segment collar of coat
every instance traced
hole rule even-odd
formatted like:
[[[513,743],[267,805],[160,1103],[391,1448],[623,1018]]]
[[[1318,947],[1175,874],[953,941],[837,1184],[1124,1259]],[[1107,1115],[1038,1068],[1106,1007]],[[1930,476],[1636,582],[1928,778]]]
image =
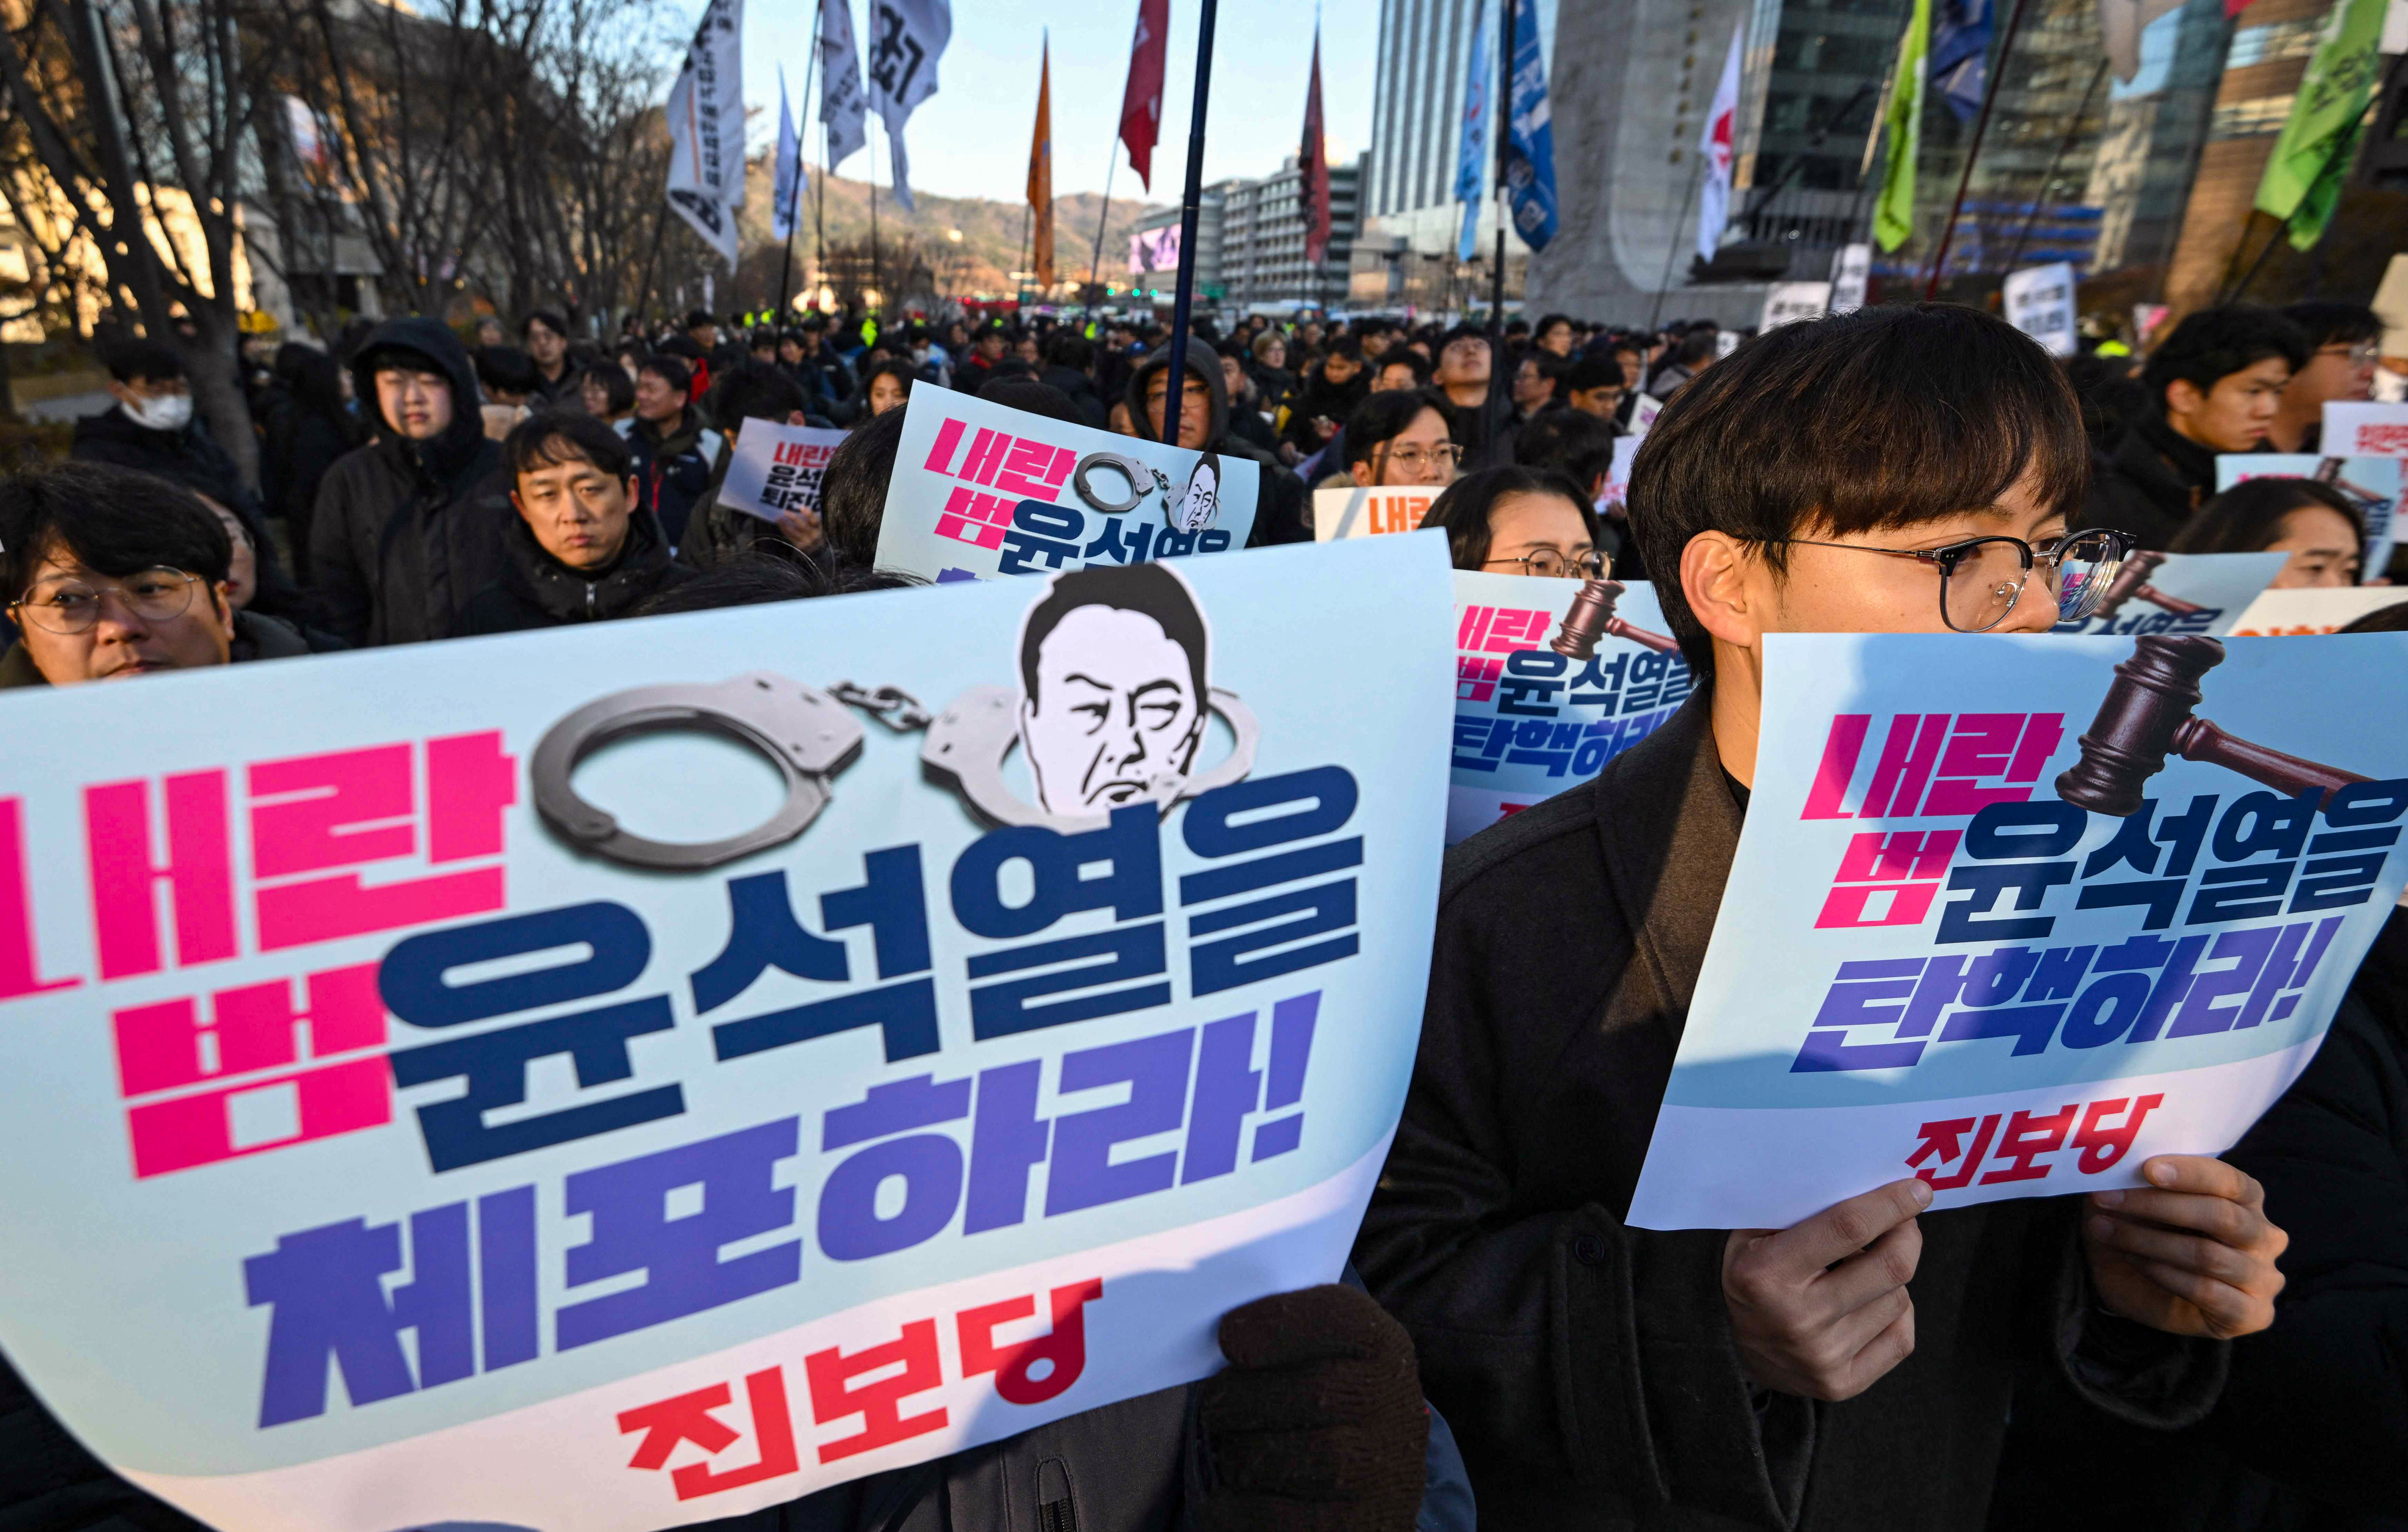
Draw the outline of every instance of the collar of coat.
[[[1724,776],[1712,728],[1711,687],[1701,682],[1680,710],[1650,737],[1609,764],[1590,790],[1596,796],[1595,834],[1607,871],[1607,886],[1635,940],[1635,961],[1646,964],[1660,992],[1671,1002],[1665,1011],[1675,1041],[1694,995],[1737,848],[1742,816]]]

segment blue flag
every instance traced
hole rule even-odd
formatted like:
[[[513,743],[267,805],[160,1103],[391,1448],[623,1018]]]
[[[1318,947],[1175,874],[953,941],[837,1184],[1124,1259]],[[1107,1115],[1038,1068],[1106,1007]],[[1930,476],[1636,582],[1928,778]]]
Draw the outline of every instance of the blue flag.
[[[1971,123],[1977,114],[1987,84],[1987,56],[1993,37],[1994,19],[1991,0],[1935,0],[1928,67],[1930,85],[1940,93],[1961,122]]]
[[[1471,53],[1465,96],[1455,195],[1464,205],[1457,260],[1469,262],[1474,256],[1479,208],[1484,184],[1487,124],[1493,107],[1488,98],[1492,82],[1484,0],[1475,0]]]
[[[772,222],[772,236],[781,241],[791,237],[805,178],[799,139],[788,106],[781,66],[779,75],[781,95],[778,147],[774,163]]]
[[[1505,174],[1516,233],[1533,251],[1542,250],[1555,232],[1557,218],[1546,70],[1540,44],[1535,0],[1503,0],[1511,6],[1512,61],[1511,107]]]

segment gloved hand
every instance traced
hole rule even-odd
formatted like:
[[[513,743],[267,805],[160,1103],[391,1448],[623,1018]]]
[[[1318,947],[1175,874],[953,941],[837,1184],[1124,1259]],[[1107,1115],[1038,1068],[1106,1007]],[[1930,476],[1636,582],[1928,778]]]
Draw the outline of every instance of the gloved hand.
[[[1412,1342],[1403,1328],[1362,1291],[1334,1284],[1268,1296],[1229,1311],[1221,1322],[1218,1340],[1231,1366],[1197,1385],[1201,1490],[1192,1502],[1191,1525],[1205,1532],[1412,1532],[1422,1501],[1428,1422]]]

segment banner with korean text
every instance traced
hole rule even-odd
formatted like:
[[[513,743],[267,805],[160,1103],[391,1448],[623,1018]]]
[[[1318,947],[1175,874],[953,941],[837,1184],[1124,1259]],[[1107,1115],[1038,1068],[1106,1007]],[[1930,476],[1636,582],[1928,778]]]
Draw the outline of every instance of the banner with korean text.
[[[887,494],[876,553],[877,566],[943,582],[1167,560],[1244,548],[1254,523],[1260,467],[1250,459],[1185,450],[1019,411],[961,393],[925,387],[912,392]]]
[[[2177,554],[2153,551],[2138,551],[2126,555],[2090,618],[2058,623],[2052,632],[2071,636],[2133,636],[2157,633],[2223,637],[2232,629],[2247,608],[2282,570],[2289,555],[2278,552]]]
[[[2230,1146],[2303,1068],[2408,876],[2408,714],[2363,706],[2364,679],[2408,666],[2408,634],[2296,641],[2157,635],[2126,637],[1776,635],[1768,642],[1762,726],[1744,827],[1628,1222],[1642,1227],[1785,1227],[1838,1201],[1910,1174],[1930,1183],[1938,1206],[2139,1186],[2139,1166],[2156,1153],[2218,1153]]]
[[[1440,487],[1424,485],[1369,489],[1340,485],[1315,490],[1313,499],[1315,538],[1323,541],[1419,530],[1423,518],[1441,491]]]
[[[1213,1372],[1218,1316],[1253,1297],[1336,1279],[1399,1111],[1421,1015],[1440,849],[1449,578],[1440,539],[1377,538],[948,590],[909,590],[221,669],[12,696],[0,801],[0,1348],[64,1422],[110,1468],[207,1522],[253,1532],[385,1532],[444,1524],[634,1532],[742,1513]],[[1340,706],[1303,653],[1344,653],[1378,705]]]
[[[1694,677],[1668,633],[1649,583],[1624,584],[1589,656],[1574,658],[1550,647],[1583,581],[1455,570],[1456,680],[1446,841],[1451,845],[1519,810],[1594,778],[1609,761],[1667,722],[1694,688]]]
[[[849,433],[840,429],[791,425],[761,419],[746,419],[742,423],[719,495],[720,502],[739,512],[773,523],[787,513],[817,514],[821,502],[821,488],[827,464]]]

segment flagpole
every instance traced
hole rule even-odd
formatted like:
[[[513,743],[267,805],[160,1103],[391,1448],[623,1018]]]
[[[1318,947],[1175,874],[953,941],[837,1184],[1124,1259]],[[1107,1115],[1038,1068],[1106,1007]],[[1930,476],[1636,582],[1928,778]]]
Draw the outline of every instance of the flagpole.
[[[1104,190],[1103,210],[1100,214],[1091,259],[1090,276],[1085,305],[1082,320],[1082,327],[1092,317],[1095,308],[1094,294],[1099,283],[1100,251],[1108,222],[1112,181],[1120,155],[1119,127],[1116,123]]]
[[[1174,446],[1179,444],[1184,374],[1193,292],[1208,104],[1218,0],[1200,0],[1197,63],[1181,222],[1181,245],[1177,273],[1163,422],[1158,438]]]
[[[1699,176],[1693,175],[1689,178],[1681,211],[1676,220],[1671,242],[1650,317],[1648,329],[1651,336],[1655,333],[1665,299],[1669,294],[1670,279],[1679,253],[1684,248],[1684,234],[1689,210],[1694,204]]]
[[[1495,179],[1496,231],[1492,276],[1492,308],[1487,329],[1490,372],[1487,393],[1482,410],[1484,461],[1494,465],[1496,439],[1501,433],[1499,403],[1511,400],[1503,351],[1503,310],[1509,210],[1508,172],[1510,158],[1512,81],[1518,34],[1517,0],[1499,0],[1497,146]]]
[[[1945,262],[1999,90],[2002,86],[2013,47],[2024,14],[2027,0],[2015,0],[1996,62],[1991,68],[1959,180],[1926,285],[1924,302],[1932,302],[1945,268]]]
[[[787,307],[793,253],[793,242],[802,187],[803,166],[802,137],[797,132],[796,141],[795,182],[790,191],[786,214],[787,228],[777,308],[777,326],[782,328],[787,322]],[[820,9],[814,6],[814,45],[808,59],[804,98],[805,107],[808,111],[818,53],[816,43],[819,28]]]
[[[882,311],[885,295],[881,279],[877,215],[876,151],[871,148],[872,158],[868,166],[870,233],[872,265],[870,291],[876,293],[882,301],[879,307]],[[869,148],[867,124],[874,114],[865,114],[865,148]]]

